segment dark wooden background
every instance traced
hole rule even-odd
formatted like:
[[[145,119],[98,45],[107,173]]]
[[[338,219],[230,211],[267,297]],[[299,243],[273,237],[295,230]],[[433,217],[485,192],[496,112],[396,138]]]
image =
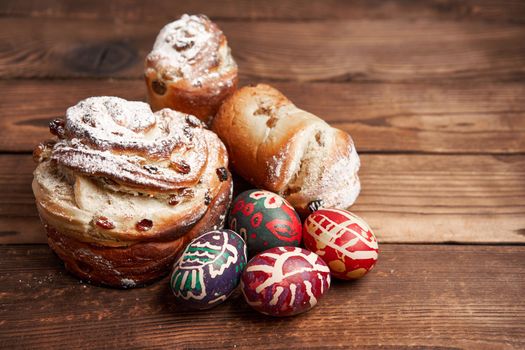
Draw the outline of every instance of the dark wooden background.
[[[290,0],[258,1],[128,1],[0,0],[0,348],[220,348],[426,348],[519,349],[525,345],[525,1],[416,0],[308,1]],[[352,134],[361,156],[363,192],[352,209],[372,225],[380,241],[380,257],[376,270],[358,282],[336,282],[317,308],[296,318],[272,319],[253,312],[238,294],[216,309],[196,313],[174,305],[165,280],[143,289],[121,291],[85,285],[65,272],[59,260],[50,252],[37,216],[30,184],[34,167],[30,154],[32,147],[47,136],[47,122],[84,97],[96,95],[113,95],[145,101],[146,91],[141,75],[144,60],[161,26],[185,13],[205,13],[220,25],[227,36],[240,69],[241,83],[267,82],[277,87],[299,105]]]

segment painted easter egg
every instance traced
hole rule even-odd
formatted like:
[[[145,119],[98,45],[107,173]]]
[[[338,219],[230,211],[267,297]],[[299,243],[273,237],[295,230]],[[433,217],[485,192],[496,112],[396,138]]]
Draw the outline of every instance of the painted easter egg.
[[[239,235],[230,230],[213,230],[202,235],[190,242],[174,266],[170,281],[170,286],[177,300],[187,306],[197,309],[207,309],[215,306],[226,300],[238,285],[247,260],[245,243]]]
[[[247,303],[256,310],[264,314],[275,316],[289,316],[301,313],[309,310],[315,306],[323,295],[330,288],[330,270],[324,261],[316,254],[308,250],[296,247],[276,247],[260,253],[250,260],[241,278],[241,289]]]
[[[302,228],[300,218],[291,205],[284,199],[278,195],[268,191],[260,190],[249,190],[239,194],[233,202],[229,216],[229,228],[237,232],[245,239],[248,249],[249,254],[252,256],[260,252],[273,247],[284,246],[299,246],[302,236]]]
[[[364,220],[346,210],[322,208],[309,215],[305,221],[303,229],[304,243],[306,248],[318,254],[328,265],[334,277],[347,280],[360,278],[370,271],[374,266],[378,257],[378,243],[371,229]]]

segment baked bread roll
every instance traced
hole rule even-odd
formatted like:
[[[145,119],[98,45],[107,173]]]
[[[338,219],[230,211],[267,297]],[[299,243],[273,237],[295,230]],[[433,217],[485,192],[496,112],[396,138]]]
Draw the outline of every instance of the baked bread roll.
[[[350,135],[338,129],[332,127],[316,116],[298,108],[280,92],[268,85],[261,84],[254,86],[241,88],[224,102],[212,123],[212,130],[216,132],[226,145],[233,168],[237,173],[256,186],[277,193],[286,198],[303,218],[310,213],[309,205],[339,208],[346,208],[353,204],[360,192],[360,182],[357,174],[360,166],[359,158]]]
[[[167,109],[153,113],[147,103],[127,101],[116,97],[93,97],[82,101],[67,110],[65,119],[54,120],[50,125],[51,132],[58,137],[36,147],[34,157],[39,164],[34,172],[33,189],[39,214],[47,232],[49,245],[65,263],[66,268],[82,279],[93,283],[126,288],[145,284],[168,273],[177,254],[189,240],[208,230],[222,227],[227,208],[231,200],[232,184],[225,147],[214,133],[204,128],[196,117]]]
[[[145,77],[148,90],[150,104],[154,110],[169,108],[194,115],[203,121],[208,122],[210,117],[215,114],[223,100],[236,89],[237,81],[237,66],[230,52],[226,38],[220,29],[204,15],[183,15],[180,19],[166,25],[160,32],[157,37],[152,50],[147,57],[145,63]]]

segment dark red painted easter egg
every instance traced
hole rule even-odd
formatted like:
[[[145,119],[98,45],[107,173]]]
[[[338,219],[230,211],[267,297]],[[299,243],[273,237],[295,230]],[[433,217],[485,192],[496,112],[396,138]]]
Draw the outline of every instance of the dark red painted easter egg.
[[[248,190],[238,195],[232,205],[228,220],[229,228],[237,232],[244,238],[247,244],[249,254],[253,256],[258,253],[273,247],[286,246],[299,246],[302,236],[302,228],[300,218],[291,205],[284,199],[278,195],[268,191],[260,190]]]
[[[248,304],[256,310],[264,314],[275,316],[290,316],[307,311],[314,307],[322,296],[327,292],[330,286],[330,271],[327,265],[319,256],[312,252],[298,247],[276,247],[263,252],[257,255],[249,261],[241,278],[241,289]]]
[[[328,265],[334,277],[347,280],[360,278],[370,271],[374,266],[378,257],[378,243],[375,236],[367,223],[361,218],[345,210],[323,208],[309,215],[305,221],[303,228],[304,243],[306,248],[318,254]]]

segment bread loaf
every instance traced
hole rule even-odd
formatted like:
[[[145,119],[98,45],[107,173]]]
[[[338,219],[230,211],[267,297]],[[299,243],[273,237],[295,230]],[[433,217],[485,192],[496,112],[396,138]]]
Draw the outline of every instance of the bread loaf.
[[[241,88],[224,102],[212,123],[212,130],[216,132],[226,145],[233,168],[237,173],[256,186],[279,194],[286,198],[303,217],[309,214],[309,204],[339,208],[346,208],[352,205],[358,196],[360,189],[358,174],[360,163],[352,138],[346,133],[331,126],[316,116],[298,108],[280,92],[268,85],[261,84]]]
[[[177,254],[187,241],[206,231],[223,225],[224,216],[231,199],[232,181],[229,173],[227,153],[222,142],[195,117],[168,109],[153,113],[147,103],[133,102],[114,97],[93,97],[82,101],[67,110],[66,117],[52,122],[50,128],[57,139],[43,143],[35,149],[34,155],[39,164],[34,173],[33,189],[39,214],[46,228],[49,245],[65,263],[67,268],[82,279],[95,283],[119,287],[130,287],[143,284],[167,274]]]

